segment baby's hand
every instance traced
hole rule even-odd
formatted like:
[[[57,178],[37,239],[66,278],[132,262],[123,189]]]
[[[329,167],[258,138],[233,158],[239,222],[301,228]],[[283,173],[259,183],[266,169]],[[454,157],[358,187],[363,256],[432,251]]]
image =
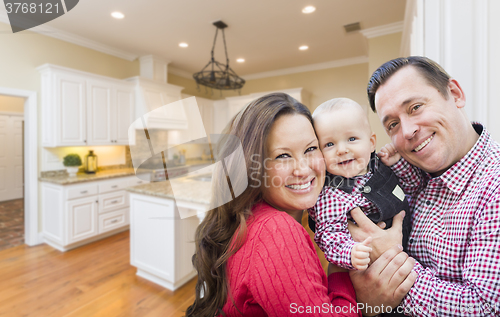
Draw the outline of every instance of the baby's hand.
[[[367,269],[370,262],[370,253],[373,249],[369,246],[372,241],[372,237],[368,237],[362,242],[354,245],[351,251],[351,260],[352,266],[358,270],[363,270]]]
[[[387,166],[391,166],[398,162],[401,157],[401,156],[397,151],[392,143],[389,143],[380,149],[380,152],[377,154],[382,162],[384,164]]]

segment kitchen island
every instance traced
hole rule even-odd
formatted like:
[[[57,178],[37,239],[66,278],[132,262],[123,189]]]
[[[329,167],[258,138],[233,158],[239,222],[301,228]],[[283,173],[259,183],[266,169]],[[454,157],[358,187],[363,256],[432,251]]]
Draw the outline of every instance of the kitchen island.
[[[192,263],[192,257],[195,251],[194,237],[196,229],[208,208],[210,200],[210,176],[193,176],[176,179],[171,181],[158,182],[136,186],[128,189],[130,196],[130,225],[131,265],[137,267],[137,275],[173,291],[197,275]]]

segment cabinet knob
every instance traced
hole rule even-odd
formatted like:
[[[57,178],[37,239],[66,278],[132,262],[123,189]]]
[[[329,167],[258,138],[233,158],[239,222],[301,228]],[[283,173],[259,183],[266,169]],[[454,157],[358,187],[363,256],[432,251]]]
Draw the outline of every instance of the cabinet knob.
[[[112,188],[117,188],[118,186],[119,185],[116,185],[112,186]]]
[[[87,190],[85,191],[81,191],[81,194],[84,194],[88,192]]]

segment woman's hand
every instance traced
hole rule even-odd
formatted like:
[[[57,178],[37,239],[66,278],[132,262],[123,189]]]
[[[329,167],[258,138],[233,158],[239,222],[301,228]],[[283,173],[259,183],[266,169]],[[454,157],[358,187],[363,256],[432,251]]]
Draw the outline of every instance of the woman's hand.
[[[351,280],[355,289],[357,300],[362,306],[363,315],[372,316],[379,314],[381,311],[386,312],[390,307],[393,308],[397,306],[408,292],[414,283],[417,277],[417,273],[412,271],[415,261],[402,251],[402,247],[399,245],[391,248],[381,255],[379,259],[369,266],[367,270],[353,270],[349,271]]]
[[[393,218],[393,223],[391,228],[386,230],[381,229],[381,224],[377,225],[372,222],[361,210],[359,207],[351,210],[351,215],[356,224],[350,221],[348,223],[348,228],[353,239],[357,242],[361,242],[370,236],[373,238],[371,243],[372,251],[370,254],[371,263],[377,260],[379,256],[393,246],[398,244],[402,244],[402,225],[405,213],[404,211],[401,212]]]

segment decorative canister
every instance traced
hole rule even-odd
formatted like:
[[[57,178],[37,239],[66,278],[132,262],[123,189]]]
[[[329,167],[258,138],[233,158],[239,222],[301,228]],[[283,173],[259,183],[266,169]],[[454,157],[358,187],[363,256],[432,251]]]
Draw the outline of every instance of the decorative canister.
[[[93,152],[93,150],[89,150],[89,154],[86,155],[85,162],[85,172],[89,174],[96,173],[98,165],[98,161],[97,157]]]

